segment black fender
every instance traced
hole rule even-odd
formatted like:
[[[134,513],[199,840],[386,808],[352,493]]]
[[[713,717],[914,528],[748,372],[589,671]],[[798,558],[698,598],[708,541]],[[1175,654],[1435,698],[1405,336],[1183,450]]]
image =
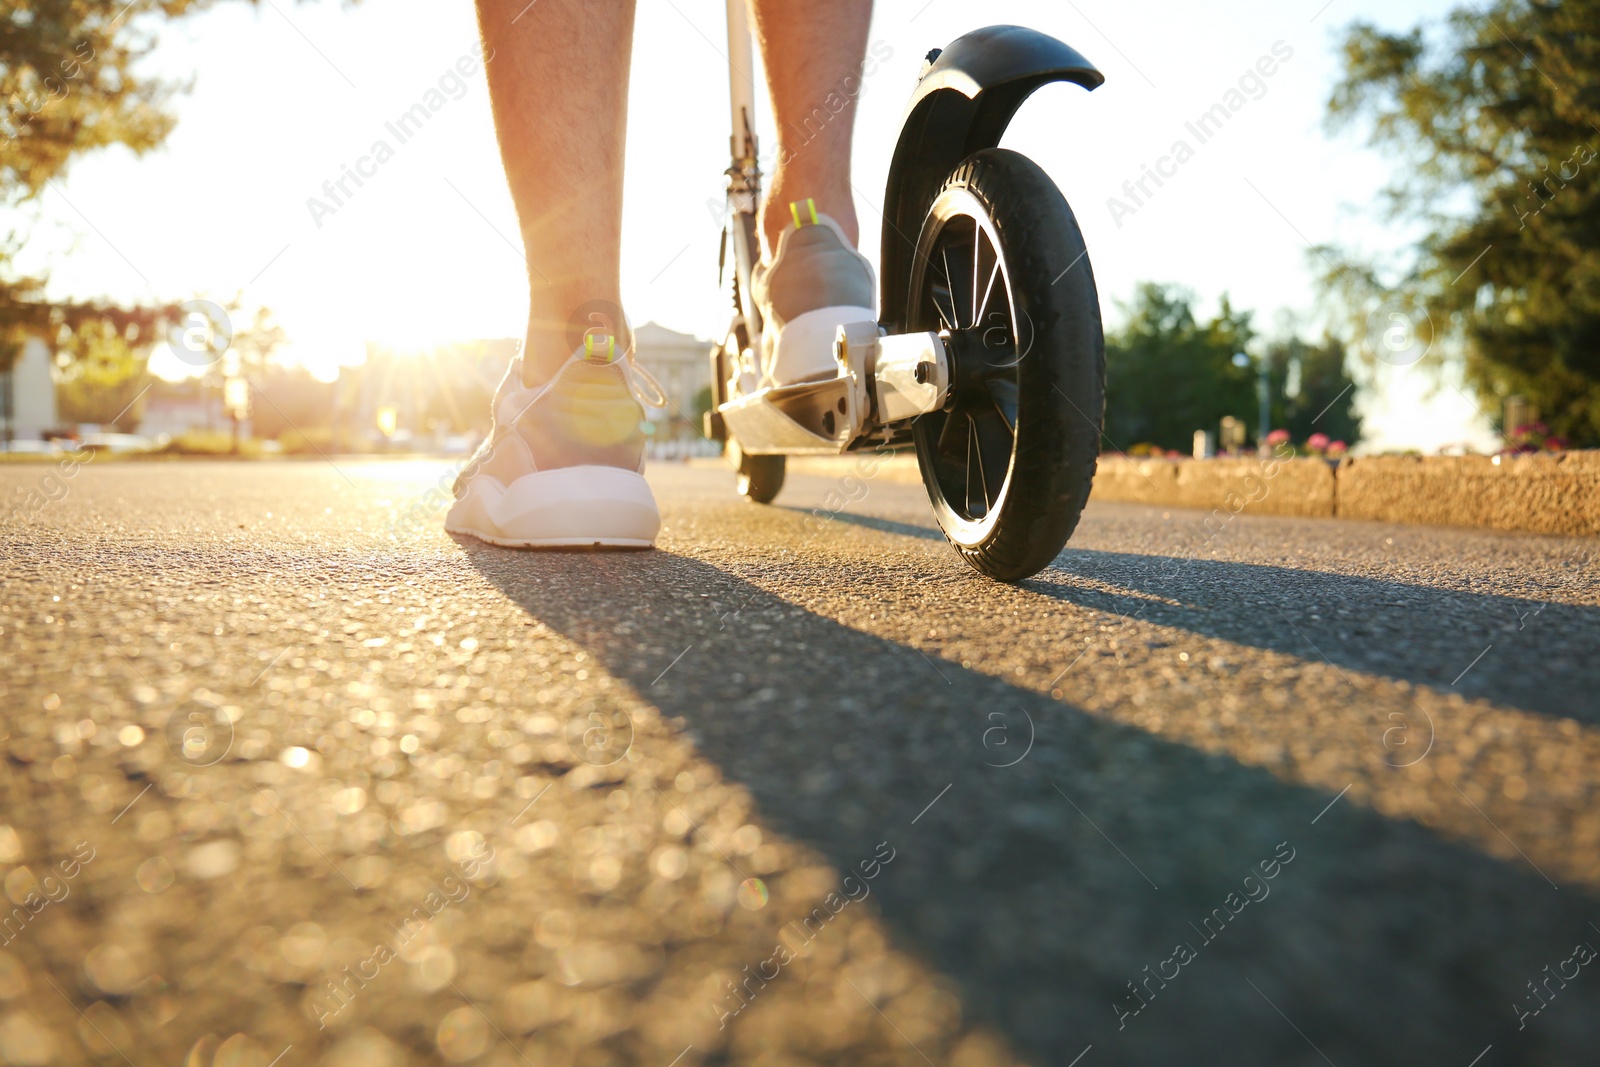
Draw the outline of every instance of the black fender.
[[[881,318],[891,333],[906,332],[911,260],[924,217],[942,183],[964,158],[979,150],[996,146],[1021,103],[1040,86],[1055,81],[1071,82],[1093,91],[1105,77],[1075,49],[1041,32],[1017,26],[984,27],[961,36],[944,49],[931,53],[910,101],[892,159],[884,201],[880,288]]]

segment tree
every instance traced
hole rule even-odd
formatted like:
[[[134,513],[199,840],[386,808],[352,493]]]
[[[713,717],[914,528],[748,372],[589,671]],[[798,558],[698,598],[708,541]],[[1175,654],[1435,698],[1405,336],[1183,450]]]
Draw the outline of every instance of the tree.
[[[35,279],[27,278],[8,280],[0,275],[0,375],[12,370],[29,336],[48,327],[50,315],[49,308],[37,302],[42,290],[42,283]],[[0,269],[4,266],[6,253],[0,249]]]
[[[161,144],[176,122],[165,105],[184,86],[145,76],[138,66],[155,44],[149,17],[172,18],[210,6],[213,0],[15,0],[0,17],[0,210],[16,212],[27,208],[51,181],[65,174],[74,158],[116,143],[141,154]],[[130,309],[92,303],[52,304],[44,299],[45,276],[20,276],[13,267],[13,254],[25,238],[13,230],[0,244],[0,374],[10,370],[29,335],[60,341],[64,352],[87,351],[91,335],[102,364],[139,360],[157,336],[157,323],[176,321],[176,310],[168,305]],[[106,346],[120,338],[137,344],[113,358]],[[130,336],[129,323],[140,327]]]
[[[9,204],[35,196],[49,180],[63,173],[74,157],[93,149],[121,143],[139,154],[160,144],[171,130],[174,121],[164,107],[177,86],[139,75],[134,68],[153,46],[153,38],[140,23],[141,15],[158,14],[173,17],[207,4],[205,0],[19,0],[0,30],[0,184]]]
[[[1579,445],[1600,446],[1600,0],[1499,0],[1456,10],[1431,32],[1386,33],[1367,23],[1354,24],[1343,39],[1343,74],[1328,103],[1329,124],[1369,123],[1371,142],[1396,152],[1404,165],[1388,194],[1390,216],[1424,224],[1428,233],[1413,249],[1412,261],[1389,288],[1421,311],[1416,324],[1454,343],[1434,343],[1431,361],[1459,351],[1466,379],[1487,399],[1519,393],[1537,403],[1552,430]],[[1385,288],[1377,271],[1360,265],[1336,264],[1323,281],[1352,307],[1370,306]]]
[[[1346,366],[1346,349],[1343,343],[1326,335],[1319,344],[1311,344],[1297,337],[1272,341],[1266,348],[1265,355],[1269,368],[1272,399],[1271,415],[1273,427],[1287,429],[1293,441],[1302,442],[1317,432],[1354,446],[1361,435],[1361,418],[1354,413],[1355,388]]]
[[[1107,338],[1107,372],[1105,434],[1110,447],[1123,450],[1139,443],[1152,443],[1166,449],[1190,450],[1195,429],[1215,431],[1222,416],[1232,415],[1249,421],[1256,410],[1254,369],[1234,366],[1233,358],[1252,338],[1249,312],[1235,312],[1225,296],[1219,314],[1206,324],[1197,323],[1192,308],[1193,295],[1177,287],[1144,282],[1137,290],[1124,327]]]
[[[78,155],[118,143],[140,154],[160,145],[175,122],[165,105],[180,86],[141,75],[136,68],[155,44],[143,15],[174,16],[210,4],[208,0],[21,0],[0,21],[0,208],[15,210],[35,199],[51,180],[63,175]],[[17,277],[10,262],[19,237],[13,232],[0,251],[0,329],[15,324],[15,316],[4,315],[10,301],[39,290],[46,279]]]
[[[139,422],[142,382],[150,347],[160,339],[167,323],[176,319],[180,309],[169,305],[127,308],[112,304],[91,302],[50,304],[33,298],[38,293],[25,285],[0,283],[0,374],[11,369],[29,335],[53,341],[62,378],[58,390],[62,419],[67,422],[113,423],[131,428]],[[10,412],[7,412],[7,440],[11,432]]]
[[[57,359],[63,365],[57,392],[61,420],[70,423],[93,423],[130,433],[138,424],[142,415],[141,404],[149,346],[141,343],[136,327],[118,331],[111,317],[88,317],[74,329],[62,328]]]

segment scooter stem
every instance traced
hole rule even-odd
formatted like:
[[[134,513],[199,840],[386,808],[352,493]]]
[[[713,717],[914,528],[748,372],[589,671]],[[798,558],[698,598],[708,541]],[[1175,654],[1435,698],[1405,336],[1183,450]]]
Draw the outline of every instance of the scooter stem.
[[[751,193],[750,204],[734,202],[735,210],[754,212],[758,185],[753,179],[759,175],[757,141],[755,134],[753,67],[753,52],[746,0],[726,0],[728,39],[730,102],[730,153],[732,158],[730,190]]]

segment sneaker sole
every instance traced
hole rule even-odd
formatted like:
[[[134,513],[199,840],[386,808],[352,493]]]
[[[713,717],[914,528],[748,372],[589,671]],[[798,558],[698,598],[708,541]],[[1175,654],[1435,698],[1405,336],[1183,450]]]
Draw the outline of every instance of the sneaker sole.
[[[496,546],[519,548],[619,548],[642,549],[653,547],[660,525],[659,512],[648,484],[638,473],[613,467],[589,465],[526,474],[504,488],[488,476],[474,479],[446,516],[446,532],[469,535]]]
[[[583,538],[554,538],[534,540],[523,540],[500,538],[471,529],[454,529],[447,524],[445,528],[447,533],[464,536],[470,536],[477,540],[500,547],[532,550],[589,549],[648,550],[654,548],[654,541],[616,538],[591,539]]]

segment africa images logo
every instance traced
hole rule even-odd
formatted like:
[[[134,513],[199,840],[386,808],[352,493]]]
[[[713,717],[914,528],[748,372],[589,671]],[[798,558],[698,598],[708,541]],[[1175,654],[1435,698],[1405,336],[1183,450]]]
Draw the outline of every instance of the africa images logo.
[[[427,122],[451,102],[462,99],[470,88],[466,80],[494,58],[494,50],[484,53],[480,42],[439,75],[435,85],[424,92],[421,99],[384,126],[385,131],[394,138],[394,144],[382,136],[373,142],[368,153],[357,158],[354,165],[341,164],[341,174],[324,182],[321,189],[326,200],[313,195],[305,201],[311,218],[318,229],[322,228],[324,217],[338,213],[364,184],[363,179],[372,179],[377,175],[379,166],[387,163],[396,156],[396,146],[402,146],[421,132]]]
[[[1153,981],[1159,990],[1180,976],[1183,968],[1199,957],[1199,951],[1214,941],[1249,904],[1264,901],[1271,893],[1269,883],[1295,858],[1296,852],[1287,840],[1274,847],[1274,858],[1263,860],[1242,879],[1243,894],[1236,890],[1228,893],[1221,904],[1201,919],[1201,926],[1190,925],[1200,937],[1199,950],[1190,941],[1178,942],[1170,956],[1158,962],[1154,974],[1148,964],[1143,968],[1144,978],[1126,983],[1131,995],[1127,1004],[1112,1002],[1121,1031],[1129,1018],[1139,1015],[1156,998],[1157,990],[1150,987]],[[1170,973],[1164,968],[1169,964],[1173,967]]]

